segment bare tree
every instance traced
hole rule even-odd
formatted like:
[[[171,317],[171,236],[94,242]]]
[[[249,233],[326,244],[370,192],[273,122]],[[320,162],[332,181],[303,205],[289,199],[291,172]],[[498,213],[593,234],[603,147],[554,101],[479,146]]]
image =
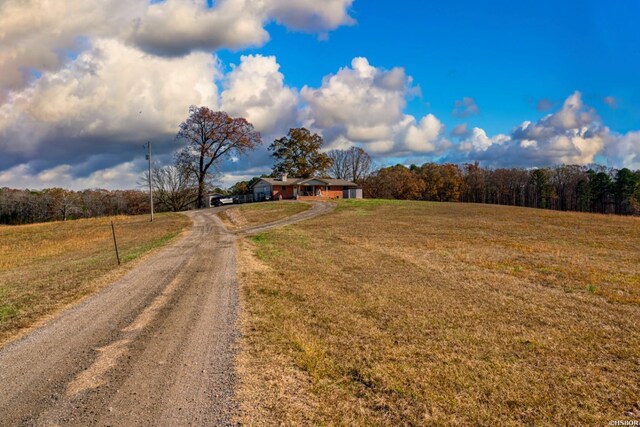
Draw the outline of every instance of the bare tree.
[[[349,159],[351,162],[351,181],[358,183],[362,181],[368,177],[371,173],[372,169],[372,160],[369,154],[360,147],[353,147],[348,150],[349,154]]]
[[[154,196],[158,203],[167,209],[174,212],[178,212],[186,209],[197,201],[198,195],[198,182],[196,176],[190,170],[179,165],[170,165],[162,167],[154,167],[151,172],[152,176],[152,187],[154,192]]]
[[[340,179],[349,179],[351,174],[350,163],[347,158],[349,152],[345,150],[340,150],[334,149],[327,152],[328,157],[334,162],[328,167],[328,172],[333,178]]]
[[[53,188],[44,191],[49,201],[50,216],[54,219],[59,219],[66,222],[70,215],[77,214],[79,213],[78,203],[79,199],[76,193],[62,188]]]
[[[261,143],[261,135],[255,131],[253,125],[243,118],[233,118],[223,111],[215,112],[206,107],[190,106],[188,119],[182,123],[176,138],[185,140],[187,145],[179,154],[179,164],[183,167],[188,169],[196,175],[198,186],[197,207],[202,209],[206,183],[212,166],[216,165],[222,159],[232,155],[241,155],[254,148]]]
[[[79,192],[57,188],[41,190],[18,190],[6,188],[0,188],[0,224],[23,224],[56,220],[67,220],[77,218],[85,218],[106,215],[116,215],[121,214],[134,215],[149,211],[148,200],[144,192],[133,190],[118,190],[110,191],[98,189],[84,190]]]
[[[372,171],[372,160],[369,154],[360,147],[352,147],[347,150],[332,150],[327,153],[329,157],[333,160],[333,164],[329,168],[329,172],[334,178],[350,180],[353,182],[360,183],[370,175]]]

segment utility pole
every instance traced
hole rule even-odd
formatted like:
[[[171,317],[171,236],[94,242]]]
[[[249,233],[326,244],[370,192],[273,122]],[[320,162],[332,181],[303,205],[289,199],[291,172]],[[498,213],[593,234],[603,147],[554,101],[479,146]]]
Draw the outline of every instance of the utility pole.
[[[151,163],[151,146],[150,141],[147,142],[148,152],[147,156],[148,164],[148,179],[149,187],[150,209],[150,221],[153,222],[154,211],[153,200],[152,186]]]

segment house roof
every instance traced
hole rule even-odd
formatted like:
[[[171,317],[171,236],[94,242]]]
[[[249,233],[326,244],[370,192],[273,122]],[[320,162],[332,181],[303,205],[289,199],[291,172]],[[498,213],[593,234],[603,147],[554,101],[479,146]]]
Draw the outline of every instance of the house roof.
[[[343,179],[323,178],[314,177],[308,178],[295,178],[287,178],[287,180],[283,181],[277,178],[261,178],[253,183],[252,187],[256,185],[259,181],[264,181],[272,185],[284,186],[305,185],[305,183],[313,180],[322,182],[329,186],[338,186],[357,187],[357,184]]]
[[[320,179],[316,178],[311,178],[308,180],[314,179],[326,182],[331,186],[356,186],[358,185],[350,181],[342,179],[324,178]]]

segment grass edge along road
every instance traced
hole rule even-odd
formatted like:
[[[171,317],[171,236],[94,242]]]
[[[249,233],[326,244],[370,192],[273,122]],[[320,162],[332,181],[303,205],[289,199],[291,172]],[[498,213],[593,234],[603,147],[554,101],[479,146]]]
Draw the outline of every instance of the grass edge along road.
[[[640,418],[640,330],[636,327],[640,321],[640,220],[633,218],[482,205],[366,200],[340,202],[334,213],[238,241],[238,272],[241,284],[241,350],[238,361],[241,421],[247,424],[429,425],[555,425],[559,424],[606,425],[608,421]]]
[[[156,215],[152,224],[147,215],[107,217],[15,226],[0,226],[0,251],[3,255],[0,261],[0,347],[12,340],[22,336],[34,327],[69,306],[98,291],[132,269],[144,256],[165,245],[181,234],[191,222],[186,215],[164,213]],[[116,261],[111,231],[111,220],[114,221],[122,265],[118,266]]]

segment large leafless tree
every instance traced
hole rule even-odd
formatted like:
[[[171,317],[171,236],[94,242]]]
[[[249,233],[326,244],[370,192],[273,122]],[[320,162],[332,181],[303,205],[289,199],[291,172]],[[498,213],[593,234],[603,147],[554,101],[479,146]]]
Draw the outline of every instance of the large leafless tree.
[[[350,180],[356,183],[360,183],[370,175],[372,171],[372,160],[370,156],[366,151],[359,147],[352,147],[347,150],[332,150],[328,152],[328,156],[334,161],[329,168],[329,172],[334,178]]]
[[[222,111],[213,111],[206,107],[191,106],[189,110],[189,117],[180,125],[180,129],[176,137],[186,142],[187,146],[180,152],[178,164],[182,167],[189,169],[196,177],[198,190],[196,204],[198,208],[204,207],[204,195],[208,179],[214,167],[222,160],[232,155],[242,155],[251,150],[261,143],[261,136],[245,118],[234,118]]]
[[[178,164],[179,165],[169,165],[162,167],[154,167],[151,172],[152,176],[152,186],[154,193],[154,197],[158,203],[168,210],[178,212],[186,209],[197,201],[198,193],[197,179],[194,173]]]

